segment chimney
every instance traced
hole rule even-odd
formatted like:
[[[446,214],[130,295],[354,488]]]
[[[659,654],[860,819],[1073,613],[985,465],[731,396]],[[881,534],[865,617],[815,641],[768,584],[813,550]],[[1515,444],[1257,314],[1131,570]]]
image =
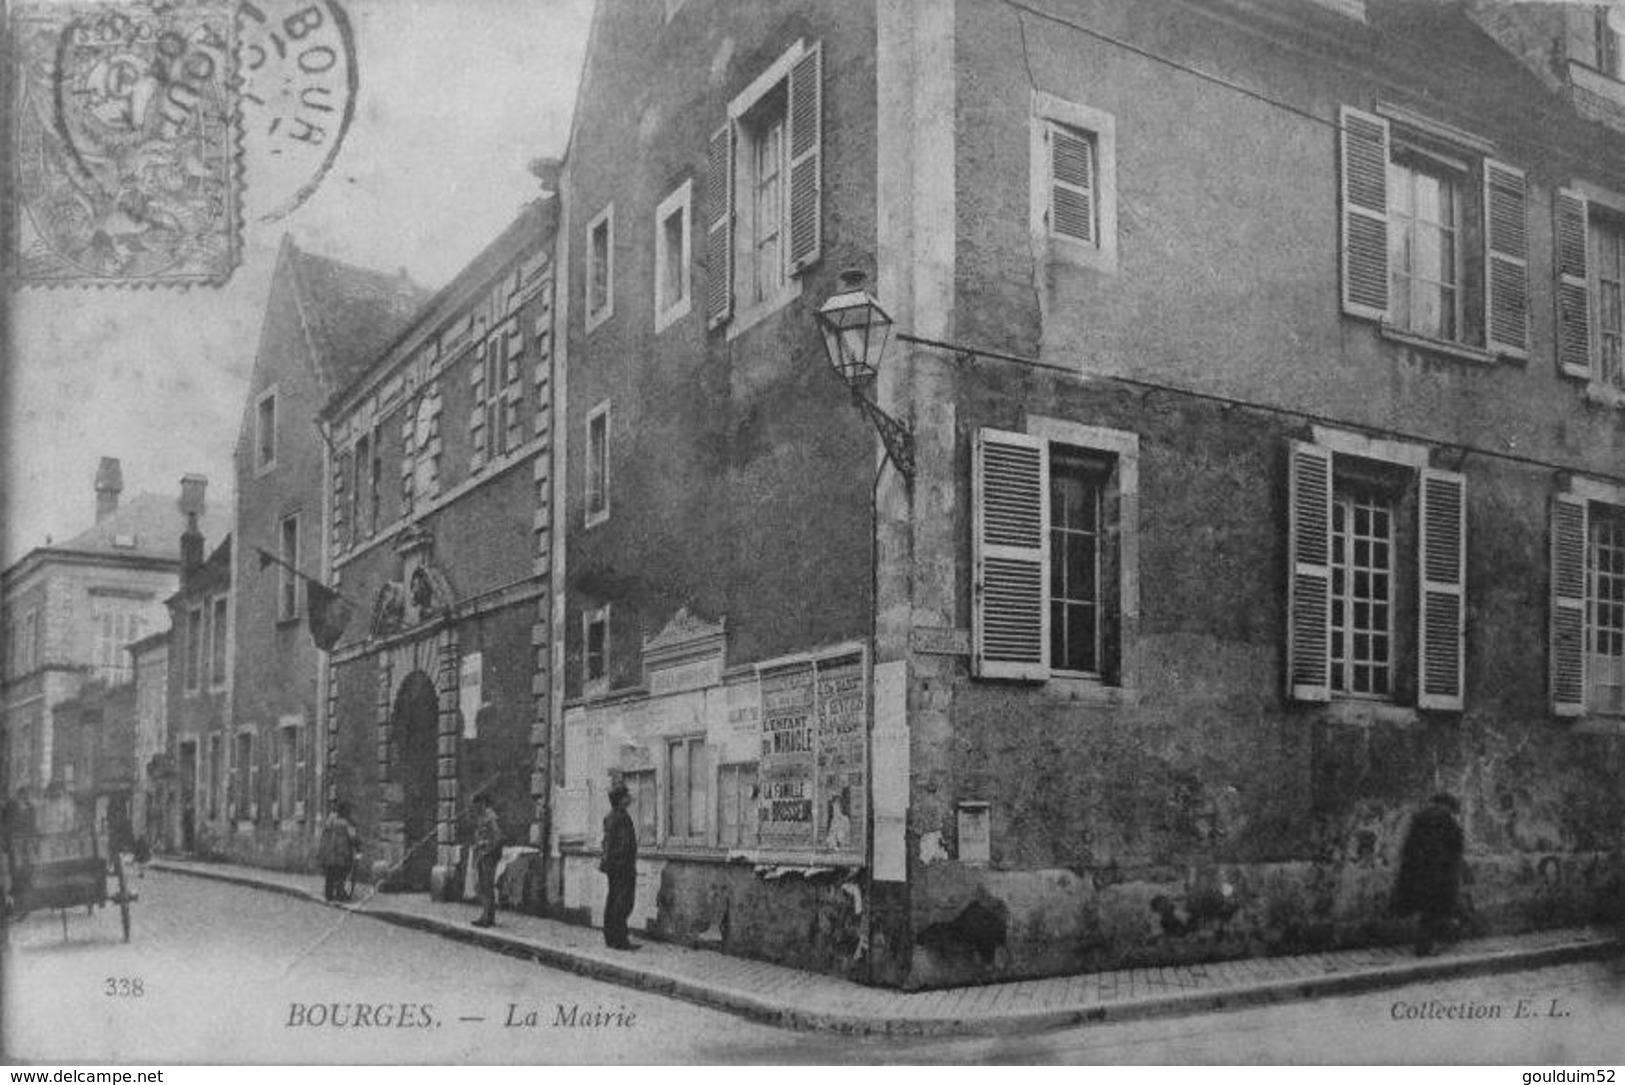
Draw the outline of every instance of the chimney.
[[[121,466],[118,457],[101,457],[95,482],[96,502],[96,521],[99,523],[117,511],[123,486]]]
[[[180,540],[181,571],[183,584],[202,566],[204,559],[204,538],[199,527],[199,520],[204,511],[206,503],[205,496],[207,477],[190,473],[181,479],[181,495],[177,504],[187,523]]]
[[[528,169],[540,182],[541,198],[545,200],[554,197],[558,194],[562,176],[563,162],[559,158],[539,157],[528,162]]]

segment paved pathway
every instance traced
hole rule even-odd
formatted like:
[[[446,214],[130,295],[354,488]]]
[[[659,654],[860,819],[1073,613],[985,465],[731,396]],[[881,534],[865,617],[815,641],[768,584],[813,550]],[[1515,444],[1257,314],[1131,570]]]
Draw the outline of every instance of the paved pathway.
[[[714,951],[650,941],[633,954],[606,949],[598,929],[507,911],[500,913],[497,928],[483,930],[469,927],[475,906],[433,901],[423,894],[375,894],[359,891],[356,903],[336,907],[604,980],[676,996],[792,1028],[915,1035],[986,1034],[1180,1014],[1396,986],[1444,978],[1523,969],[1621,953],[1622,944],[1612,931],[1572,928],[1474,940],[1458,944],[1436,958],[1416,959],[1406,947],[1361,948],[1294,957],[1254,958],[1197,965],[1131,969],[911,993],[869,986]],[[155,859],[155,868],[253,886],[322,903],[322,877],[239,866]]]

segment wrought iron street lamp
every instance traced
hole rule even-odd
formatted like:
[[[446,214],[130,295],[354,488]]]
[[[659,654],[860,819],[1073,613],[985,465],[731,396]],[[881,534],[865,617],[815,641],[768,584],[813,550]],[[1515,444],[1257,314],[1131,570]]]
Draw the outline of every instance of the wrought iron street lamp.
[[[816,313],[830,366],[848,388],[855,404],[877,429],[889,457],[906,479],[912,481],[915,472],[914,445],[909,426],[885,412],[863,394],[863,388],[875,382],[894,322],[864,286],[866,276],[862,271],[850,270],[841,273],[838,292],[832,295]]]

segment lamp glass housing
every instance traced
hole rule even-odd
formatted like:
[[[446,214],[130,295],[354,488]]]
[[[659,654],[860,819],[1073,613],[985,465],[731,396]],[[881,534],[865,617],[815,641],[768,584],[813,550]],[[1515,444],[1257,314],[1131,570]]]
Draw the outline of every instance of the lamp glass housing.
[[[833,369],[849,387],[858,387],[875,379],[891,334],[893,322],[872,295],[860,288],[831,296],[818,311],[817,317],[824,339],[828,359]]]

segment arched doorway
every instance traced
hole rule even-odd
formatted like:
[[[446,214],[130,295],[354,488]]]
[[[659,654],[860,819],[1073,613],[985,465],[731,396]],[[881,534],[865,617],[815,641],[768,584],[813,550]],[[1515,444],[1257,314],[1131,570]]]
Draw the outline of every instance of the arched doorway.
[[[436,856],[438,698],[432,681],[421,671],[414,671],[403,681],[394,701],[392,727],[397,753],[396,778],[402,789],[402,821],[406,853],[397,883],[405,890],[428,890]]]

